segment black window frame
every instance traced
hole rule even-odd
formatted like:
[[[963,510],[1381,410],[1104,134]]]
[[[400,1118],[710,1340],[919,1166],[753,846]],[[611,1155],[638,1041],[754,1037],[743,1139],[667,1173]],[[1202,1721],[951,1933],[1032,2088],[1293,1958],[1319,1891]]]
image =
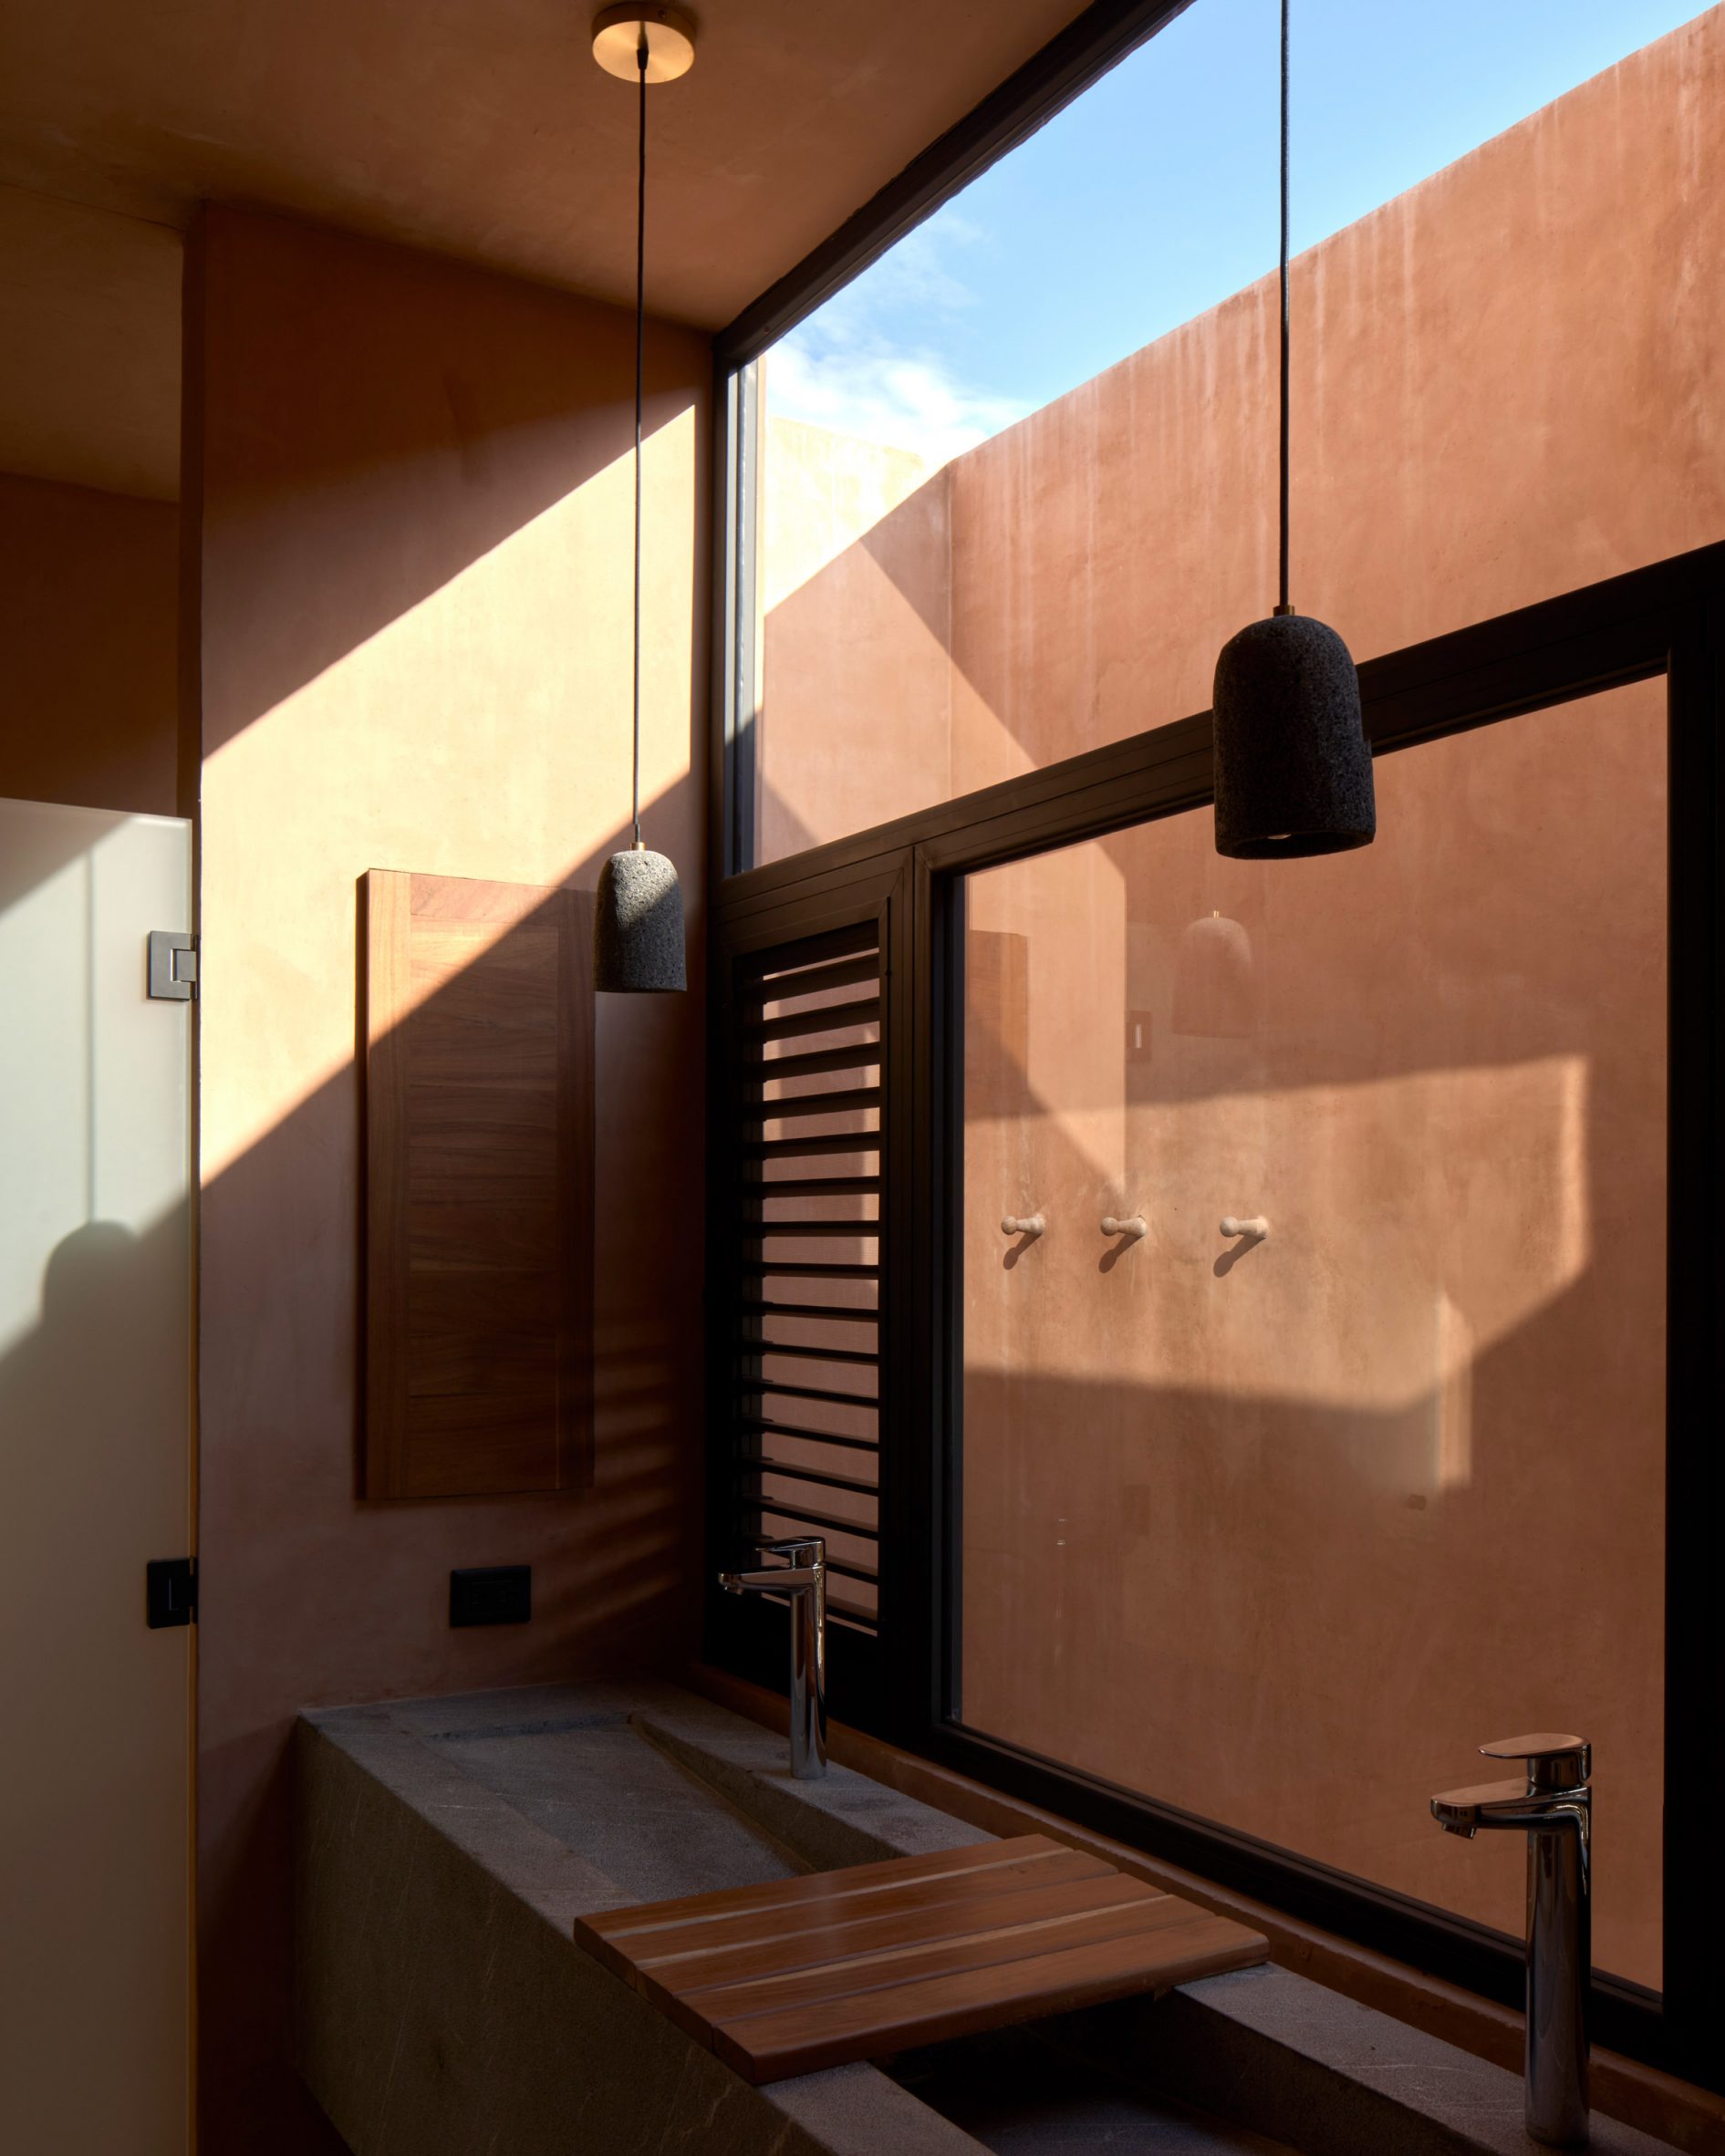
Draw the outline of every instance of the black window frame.
[[[783,1613],[718,1594],[712,1573],[737,1559],[733,1508],[733,1110],[722,1074],[732,1052],[729,983],[735,962],[773,945],[868,919],[881,938],[886,1233],[882,1239],[880,1633],[834,1639],[831,1702],[836,1717],[1495,2001],[1522,2005],[1520,1947],[1499,1934],[963,1728],[953,1721],[961,1415],[961,1242],[955,1220],[962,1123],[962,884],[969,873],[1208,804],[1211,797],[1210,714],[1196,715],[763,866],[747,866],[752,849],[753,362],[764,349],[960,186],[1190,2],[1101,0],[722,334],[715,345],[713,696],[709,974],[711,1006],[709,1515],[705,1653],[715,1665],[784,1689]],[[1725,1254],[1710,1247],[1704,1225],[1725,1200],[1725,1154],[1711,1108],[1725,1083],[1725,801],[1719,736],[1725,720],[1725,544],[1720,543],[1369,661],[1359,670],[1367,727],[1379,756],[1663,673],[1668,679],[1670,818],[1665,1825],[1665,1984],[1660,1995],[1607,1977],[1594,1981],[1594,2036],[1602,2044],[1714,2089],[1725,2089],[1725,1969],[1713,1945],[1725,1920],[1725,1880],[1694,1862],[1715,1790],[1725,1784],[1725,1598],[1710,1589],[1725,1485],[1713,1432],[1725,1369]]]
[[[963,1727],[952,1720],[956,1639],[961,1246],[956,1218],[962,1119],[962,882],[970,873],[1207,805],[1211,799],[1211,723],[1204,712],[722,882],[710,917],[715,1071],[723,1069],[729,969],[741,955],[864,917],[878,922],[881,947],[888,1228],[882,1239],[880,1633],[839,1646],[831,1669],[837,1718],[1512,2007],[1522,2002],[1518,1942]],[[1725,1207],[1725,1148],[1713,1106],[1725,1088],[1725,543],[1366,662],[1360,669],[1363,707],[1377,756],[1664,674],[1668,681],[1670,787],[1666,1649],[1663,1994],[1603,1976],[1593,1985],[1595,2040],[1715,2089],[1725,2086],[1717,2031],[1725,2019],[1725,1968],[1714,1946],[1725,1914],[1725,1877],[1696,1862],[1725,1773],[1725,1718],[1715,1708],[1725,1667],[1725,1599],[1711,1585],[1725,1487],[1715,1402],[1725,1394],[1725,1250],[1706,1223]],[[710,1218],[714,1353],[710,1419],[712,1490],[730,1487],[733,1323],[727,1312],[730,1129],[722,1085],[714,1088]],[[781,1616],[709,1592],[706,1654],[716,1664],[783,1690],[785,1646]],[[734,1529],[715,1495],[708,1570],[736,1560]]]

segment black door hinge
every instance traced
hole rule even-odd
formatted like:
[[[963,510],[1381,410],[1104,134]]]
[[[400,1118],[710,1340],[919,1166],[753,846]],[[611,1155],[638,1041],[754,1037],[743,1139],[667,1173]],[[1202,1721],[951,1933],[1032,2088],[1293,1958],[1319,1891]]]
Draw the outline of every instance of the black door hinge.
[[[196,1560],[191,1557],[147,1561],[147,1625],[152,1629],[189,1625],[196,1621],[198,1603]]]

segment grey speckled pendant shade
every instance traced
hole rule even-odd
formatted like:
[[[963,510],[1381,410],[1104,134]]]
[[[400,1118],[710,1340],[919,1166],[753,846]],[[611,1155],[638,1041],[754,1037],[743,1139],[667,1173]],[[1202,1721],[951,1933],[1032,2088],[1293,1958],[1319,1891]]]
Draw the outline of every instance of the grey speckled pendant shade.
[[[594,986],[599,991],[681,991],[686,988],[683,907],[676,868],[668,856],[640,847],[611,855],[600,875],[594,919]]]
[[[1364,733],[1356,670],[1342,637],[1319,620],[1289,613],[1256,621],[1230,639],[1218,658],[1213,694],[1216,848],[1223,855],[1246,859],[1284,858],[1333,853],[1369,844],[1377,833],[1371,752]]]

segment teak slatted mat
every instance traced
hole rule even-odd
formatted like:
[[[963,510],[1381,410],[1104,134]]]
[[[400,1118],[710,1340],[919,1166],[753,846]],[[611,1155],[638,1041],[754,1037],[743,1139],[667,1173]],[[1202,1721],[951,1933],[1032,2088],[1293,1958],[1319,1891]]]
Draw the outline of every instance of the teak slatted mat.
[[[1190,1981],[1266,1958],[1263,1936],[1121,1872],[1103,1860],[1034,1835],[598,1914],[575,1922],[576,1941],[752,2083],[770,2081]]]

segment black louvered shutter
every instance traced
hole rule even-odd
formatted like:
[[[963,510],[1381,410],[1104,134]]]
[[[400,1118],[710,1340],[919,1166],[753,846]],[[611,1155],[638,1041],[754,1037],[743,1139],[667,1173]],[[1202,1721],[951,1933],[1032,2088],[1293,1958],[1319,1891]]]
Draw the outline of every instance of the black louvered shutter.
[[[830,1620],[873,1633],[878,1625],[880,1291],[883,1187],[881,955],[873,921],[740,958],[733,971],[732,1174],[739,1274],[732,1299],[730,1455],[736,1479],[735,1534],[741,1543],[817,1531],[827,1539]]]

